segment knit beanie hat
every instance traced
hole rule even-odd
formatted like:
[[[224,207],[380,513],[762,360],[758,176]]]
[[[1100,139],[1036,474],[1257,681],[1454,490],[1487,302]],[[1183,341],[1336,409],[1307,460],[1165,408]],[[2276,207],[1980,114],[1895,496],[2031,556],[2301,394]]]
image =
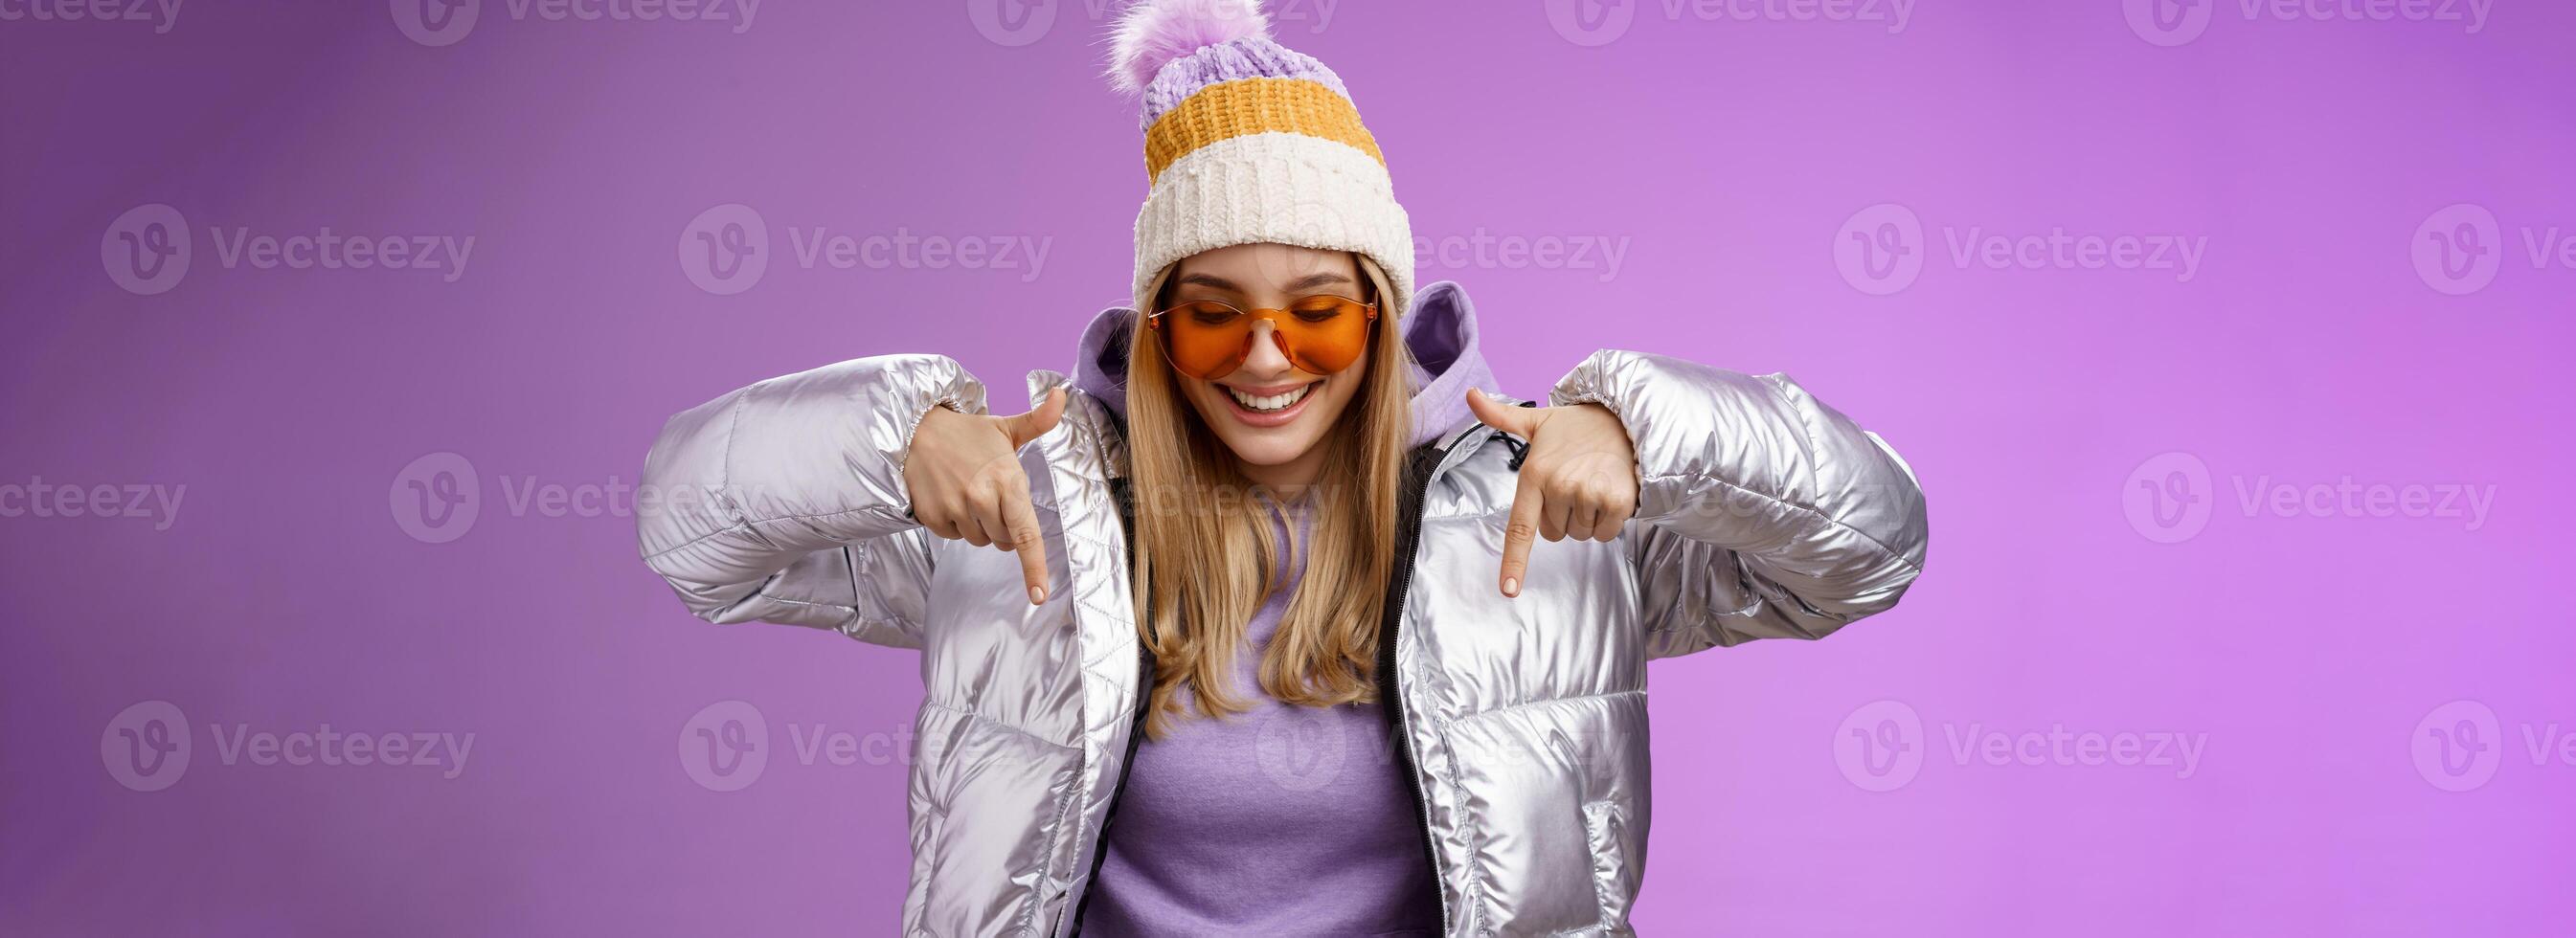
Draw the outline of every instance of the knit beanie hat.
[[[1275,243],[1364,254],[1384,272],[1393,290],[1381,308],[1400,318],[1409,307],[1414,287],[1414,255],[1408,216],[1394,198],[1385,160],[1338,76],[1319,61],[1276,44],[1258,0],[1141,0],[1124,12],[1112,39],[1111,81],[1122,90],[1140,95],[1150,193],[1136,221],[1136,308],[1148,311],[1155,279],[1170,265],[1202,251],[1250,243]]]

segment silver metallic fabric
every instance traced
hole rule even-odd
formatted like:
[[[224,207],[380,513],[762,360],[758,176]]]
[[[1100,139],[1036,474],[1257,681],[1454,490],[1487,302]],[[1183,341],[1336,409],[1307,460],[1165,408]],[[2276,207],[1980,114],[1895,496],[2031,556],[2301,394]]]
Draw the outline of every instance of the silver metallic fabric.
[[[1781,376],[1750,377],[1648,353],[1596,352],[1554,387],[1550,404],[1600,403],[1619,415],[1637,446],[1640,513],[1613,542],[1537,542],[1520,599],[1501,597],[1495,584],[1517,471],[1496,432],[1470,421],[1443,435],[1422,501],[1420,535],[1395,634],[1396,713],[1419,792],[1448,934],[1629,935],[1651,815],[1646,661],[1761,638],[1817,638],[1894,605],[1920,570],[1928,543],[1924,500],[1909,468],[1882,442]],[[721,624],[757,620],[831,629],[874,644],[920,649],[923,690],[909,792],[913,870],[902,922],[906,935],[1068,935],[1135,730],[1140,654],[1121,516],[1111,487],[1127,470],[1116,416],[1054,372],[1031,373],[1030,399],[1068,384],[1066,419],[1020,452],[1048,541],[1049,599],[1030,607],[1011,554],[931,537],[910,520],[901,473],[910,434],[931,405],[983,412],[983,386],[945,356],[899,355],[856,360],[756,384],[672,418],[650,454],[644,478],[668,506],[640,520],[641,553],[698,616]]]

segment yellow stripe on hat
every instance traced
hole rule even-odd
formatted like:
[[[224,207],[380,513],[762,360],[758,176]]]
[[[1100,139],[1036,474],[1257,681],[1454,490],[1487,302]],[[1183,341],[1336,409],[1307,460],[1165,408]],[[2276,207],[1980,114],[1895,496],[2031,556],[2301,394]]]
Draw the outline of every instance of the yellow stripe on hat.
[[[1188,153],[1224,139],[1269,132],[1296,133],[1347,144],[1385,165],[1383,154],[1363,124],[1353,103],[1324,84],[1301,78],[1254,77],[1219,83],[1201,89],[1155,121],[1145,134],[1149,179],[1158,179],[1163,171]]]

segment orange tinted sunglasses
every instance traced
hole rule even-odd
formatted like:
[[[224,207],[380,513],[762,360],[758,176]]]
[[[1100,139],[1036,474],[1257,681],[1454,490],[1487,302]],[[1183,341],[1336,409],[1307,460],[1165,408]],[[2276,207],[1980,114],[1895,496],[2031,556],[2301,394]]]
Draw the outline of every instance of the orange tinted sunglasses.
[[[1251,354],[1255,322],[1266,318],[1273,323],[1272,337],[1284,355],[1302,371],[1327,376],[1353,364],[1365,350],[1379,305],[1328,293],[1297,298],[1284,309],[1242,309],[1218,300],[1201,300],[1182,303],[1146,317],[1172,367],[1186,375],[1212,381],[1234,373]]]

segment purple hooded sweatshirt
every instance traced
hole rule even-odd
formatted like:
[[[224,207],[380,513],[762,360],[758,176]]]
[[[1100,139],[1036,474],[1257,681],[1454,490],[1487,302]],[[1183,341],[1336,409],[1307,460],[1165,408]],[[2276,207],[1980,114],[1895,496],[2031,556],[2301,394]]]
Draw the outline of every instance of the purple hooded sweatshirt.
[[[1082,928],[1093,935],[1432,935],[1439,931],[1436,889],[1398,755],[1380,704],[1319,708],[1286,706],[1261,694],[1256,674],[1260,655],[1303,574],[1303,549],[1289,561],[1287,585],[1269,595],[1250,621],[1230,689],[1252,708],[1220,721],[1201,718],[1181,722],[1167,738],[1140,743],[1106,838],[1108,851],[1086,901]],[[1474,419],[1463,400],[1467,388],[1494,389],[1493,376],[1479,352],[1471,305],[1455,283],[1441,282],[1421,290],[1404,325],[1405,341],[1416,359],[1413,444],[1434,441]],[[1102,313],[1085,332],[1073,383],[1124,417],[1127,336],[1134,314],[1121,308]],[[1292,523],[1303,546],[1311,520],[1300,506],[1273,518],[1284,551]]]

